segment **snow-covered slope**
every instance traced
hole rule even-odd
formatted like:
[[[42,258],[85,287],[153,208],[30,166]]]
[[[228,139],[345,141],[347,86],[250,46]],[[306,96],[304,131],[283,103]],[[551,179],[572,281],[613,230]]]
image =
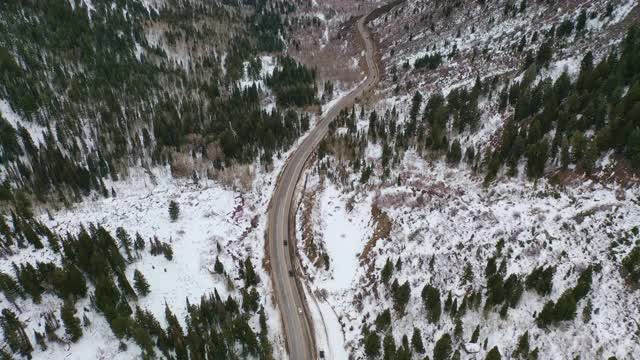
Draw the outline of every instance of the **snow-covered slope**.
[[[299,249],[310,283],[310,290],[330,333],[344,335],[336,339],[319,334],[332,346],[356,358],[438,358],[485,359],[500,353],[502,358],[575,359],[635,359],[640,352],[637,283],[631,280],[629,255],[640,242],[638,227],[640,216],[638,175],[622,155],[629,156],[629,148],[594,152],[591,171],[577,158],[579,143],[572,140],[568,160],[561,160],[560,145],[553,149],[537,177],[528,170],[533,164],[520,154],[506,166],[498,166],[492,176],[486,175],[504,145],[505,132],[515,127],[525,139],[544,115],[542,110],[520,116],[520,105],[504,106],[513,84],[530,83],[532,88],[565,82],[577,83],[590,51],[596,64],[611,54],[620,54],[627,29],[637,23],[639,8],[636,1],[535,2],[531,1],[407,1],[371,25],[381,45],[381,63],[387,71],[372,97],[341,117],[307,173],[297,218]],[[549,292],[536,290],[537,268],[554,268]],[[600,127],[586,128],[583,136],[593,144],[601,140]],[[445,113],[440,135],[444,145],[434,146],[441,138],[433,137],[438,111]],[[541,138],[558,145],[556,119]],[[434,322],[433,292],[434,288],[442,311]],[[438,52],[442,60],[436,65],[416,66],[416,59],[430,63]],[[471,109],[477,123],[458,125]],[[637,82],[637,75],[631,75],[622,96]],[[456,112],[456,100],[473,98]],[[419,338],[426,351],[420,352],[412,338]],[[524,152],[532,159],[531,142],[526,142]],[[441,358],[449,337],[450,354]],[[556,104],[563,109],[575,98]],[[444,106],[432,100],[442,94]],[[457,158],[452,143],[462,149]],[[514,300],[502,300],[504,293]]]
[[[116,196],[104,199],[88,200],[69,209],[42,215],[42,220],[55,234],[77,234],[82,226],[87,227],[91,224],[100,225],[113,234],[122,226],[131,237],[139,233],[147,243],[147,249],[140,252],[127,267],[126,275],[133,284],[134,270],[139,270],[144,274],[150,287],[150,293],[131,303],[151,312],[163,327],[167,326],[164,308],[169,307],[184,326],[188,315],[187,302],[198,305],[201,297],[216,292],[225,300],[229,295],[240,301],[243,285],[240,274],[243,262],[250,258],[261,280],[258,287],[260,305],[265,307],[271,339],[275,346],[275,356],[282,356],[279,316],[268,294],[268,276],[262,268],[264,223],[260,216],[264,213],[269,199],[268,195],[275,172],[262,173],[247,191],[235,191],[210,180],[201,180],[198,184],[188,181],[172,179],[168,169],[155,169],[153,176],[142,169],[132,169],[129,179],[112,183]],[[75,305],[80,319],[86,318],[90,321],[84,328],[84,334],[76,344],[67,341],[62,326],[56,333],[63,340],[60,344],[49,343],[45,352],[38,348],[33,338],[34,331],[45,333],[43,317],[50,312],[57,314],[63,301],[53,294],[46,293],[39,305],[28,299],[19,299],[14,306],[2,296],[2,306],[17,311],[36,350],[32,355],[38,359],[66,358],[71,359],[131,359],[140,357],[140,350],[132,338],[119,339],[114,336],[102,314],[95,307],[89,297],[81,300]],[[14,254],[2,260],[0,271],[13,275],[13,264],[50,262],[61,265],[61,255],[46,247],[40,250],[14,249]],[[151,255],[148,248],[153,238],[168,243],[174,252],[172,258]],[[171,221],[168,209],[170,200],[179,204],[180,216],[177,221]],[[224,275],[216,272],[215,265],[218,259],[224,268]],[[256,313],[252,322],[255,331],[259,332],[258,317]],[[126,351],[120,344],[126,344]]]

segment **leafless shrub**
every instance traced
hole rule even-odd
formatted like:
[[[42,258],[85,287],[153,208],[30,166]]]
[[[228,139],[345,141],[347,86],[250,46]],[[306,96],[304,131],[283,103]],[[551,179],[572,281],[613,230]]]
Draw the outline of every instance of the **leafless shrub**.
[[[172,155],[171,168],[171,172],[174,177],[186,177],[191,176],[193,172],[194,166],[192,158],[188,155],[180,152],[174,152]]]

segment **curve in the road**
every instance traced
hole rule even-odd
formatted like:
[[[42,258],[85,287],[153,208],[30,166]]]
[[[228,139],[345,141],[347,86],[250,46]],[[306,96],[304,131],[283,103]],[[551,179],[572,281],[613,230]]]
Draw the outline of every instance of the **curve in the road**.
[[[294,213],[292,206],[296,186],[307,161],[327,132],[329,123],[334,120],[341,110],[353,104],[358,97],[373,88],[380,78],[379,70],[375,57],[375,48],[372,36],[366,24],[373,12],[360,18],[356,25],[365,47],[368,76],[358,87],[342,98],[327,111],[324,116],[290,156],[278,179],[271,201],[268,218],[267,245],[275,298],[281,314],[290,360],[311,360],[318,358],[315,340],[312,318],[305,300],[303,285],[300,280],[296,265],[298,261],[295,249],[295,239],[289,239],[289,224],[293,222]]]

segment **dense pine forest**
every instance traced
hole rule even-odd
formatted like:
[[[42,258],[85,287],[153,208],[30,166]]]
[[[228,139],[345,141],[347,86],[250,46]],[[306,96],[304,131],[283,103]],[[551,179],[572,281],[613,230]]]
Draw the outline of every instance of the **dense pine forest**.
[[[314,72],[286,57],[280,59],[276,73],[265,82],[276,93],[278,106],[269,112],[263,110],[262,101],[270,89],[254,85],[243,88],[239,82],[245,76],[259,81],[262,67],[260,54],[284,51],[288,16],[295,8],[289,2],[259,0],[211,2],[172,1],[159,9],[143,6],[140,1],[94,2],[89,8],[83,0],[74,2],[47,0],[2,3],[0,11],[0,96],[22,122],[1,117],[0,158],[3,182],[2,201],[14,201],[18,197],[63,205],[77,201],[93,191],[108,197],[113,193],[103,185],[106,178],[114,180],[126,175],[129,166],[170,165],[177,176],[213,176],[216,171],[240,163],[250,163],[259,158],[268,165],[273,155],[286,149],[308,125],[308,117],[295,109],[317,102]],[[205,169],[186,169],[177,153],[209,163]]]

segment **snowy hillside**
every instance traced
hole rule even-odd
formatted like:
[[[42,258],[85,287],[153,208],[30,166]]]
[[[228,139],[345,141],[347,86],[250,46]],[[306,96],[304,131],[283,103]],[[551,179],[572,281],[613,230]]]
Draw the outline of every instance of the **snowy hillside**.
[[[324,336],[333,348],[357,358],[434,359],[494,359],[498,358],[547,359],[633,359],[640,353],[637,269],[640,264],[638,160],[640,132],[634,107],[638,104],[639,69],[631,58],[638,55],[637,19],[640,9],[636,1],[537,2],[533,1],[408,1],[374,22],[374,33],[381,43],[381,63],[387,71],[373,95],[340,116],[306,175],[297,218],[299,249],[319,311],[332,336]]]
[[[170,326],[165,318],[165,308],[169,307],[184,328],[189,314],[188,303],[199,304],[201,297],[216,292],[223,299],[232,296],[244,307],[245,261],[250,258],[260,279],[258,287],[258,305],[265,308],[271,341],[275,344],[275,354],[280,354],[279,318],[267,294],[268,277],[262,268],[263,249],[262,236],[264,225],[258,215],[264,212],[268,201],[268,193],[256,190],[270,187],[274,174],[265,174],[247,191],[238,192],[225,189],[213,182],[204,180],[199,183],[172,180],[167,170],[159,171],[152,177],[140,169],[132,172],[128,180],[113,183],[116,196],[106,199],[88,200],[74,208],[44,216],[42,221],[55,234],[77,234],[82,226],[98,225],[115,235],[120,227],[134,239],[140,235],[147,244],[146,249],[135,250],[136,255],[127,264],[126,276],[133,284],[134,270],[140,271],[146,278],[151,293],[129,302],[131,306],[147,310],[165,327]],[[140,349],[133,337],[120,339],[113,334],[100,311],[88,297],[75,304],[78,317],[84,320],[83,335],[77,343],[69,342],[61,326],[55,333],[60,343],[48,343],[46,350],[39,349],[33,340],[35,358],[105,358],[128,359],[140,357]],[[43,319],[50,313],[57,314],[63,301],[53,294],[46,291],[39,305],[28,299],[18,299],[15,303],[3,300],[3,306],[16,312],[30,339],[36,331],[51,337]],[[5,274],[13,274],[13,264],[48,262],[60,265],[71,260],[46,247],[39,250],[25,249],[11,249],[13,254],[5,258],[0,269]],[[172,250],[171,256],[155,255],[149,249],[155,239],[168,244]],[[169,201],[176,201],[181,214],[176,221],[170,220]],[[258,313],[251,316],[252,328],[259,333]],[[94,287],[89,283],[89,293]]]
[[[413,154],[407,154],[407,163],[398,170],[402,180],[400,186],[358,186],[351,190],[335,183],[323,175],[324,185],[312,188],[321,199],[314,207],[316,243],[330,256],[329,270],[310,270],[313,286],[335,310],[345,331],[345,343],[350,353],[363,355],[362,324],[373,325],[375,319],[386,309],[391,309],[392,333],[398,346],[404,334],[411,338],[414,326],[421,331],[427,354],[431,354],[434,342],[447,332],[453,335],[457,318],[462,322],[462,334],[454,343],[457,350],[469,342],[476,326],[480,327],[480,346],[487,339],[487,350],[497,346],[506,357],[515,350],[519,336],[529,331],[531,350],[539,348],[539,358],[585,358],[617,356],[626,359],[639,352],[637,337],[638,295],[620,272],[621,259],[639,242],[637,223],[640,213],[637,201],[638,187],[627,189],[588,182],[576,188],[561,188],[542,181],[536,185],[523,181],[501,184],[489,190],[483,188],[482,181],[464,169],[448,169],[444,164],[425,161]],[[506,266],[505,278],[514,273],[523,281],[536,267],[551,266],[555,268],[552,290],[548,296],[541,296],[532,290],[525,290],[517,306],[508,309],[505,316],[499,314],[500,308],[469,308],[464,315],[448,315],[444,309],[438,324],[430,324],[420,294],[427,283],[438,288],[444,303],[449,294],[459,308],[474,291],[484,295],[487,286],[485,275],[488,260],[496,255],[496,244],[502,240],[504,244],[496,261]],[[548,299],[557,300],[566,289],[575,286],[577,277],[591,264],[603,266],[594,274],[590,294],[578,304],[576,319],[545,330],[536,326],[534,319]],[[396,279],[399,284],[409,283],[411,293],[404,316],[394,311],[392,284]],[[372,235],[377,226],[373,204],[392,220],[392,230],[386,237],[377,239]],[[386,287],[381,280],[381,272],[388,259],[395,267]]]

